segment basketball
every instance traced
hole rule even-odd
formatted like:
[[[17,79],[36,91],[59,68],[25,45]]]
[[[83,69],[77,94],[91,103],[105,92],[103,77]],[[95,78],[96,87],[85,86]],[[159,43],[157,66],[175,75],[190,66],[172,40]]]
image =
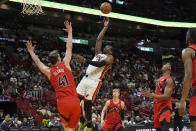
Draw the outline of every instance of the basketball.
[[[101,12],[105,14],[108,14],[112,11],[112,7],[110,3],[106,2],[105,2],[101,4],[100,8]]]

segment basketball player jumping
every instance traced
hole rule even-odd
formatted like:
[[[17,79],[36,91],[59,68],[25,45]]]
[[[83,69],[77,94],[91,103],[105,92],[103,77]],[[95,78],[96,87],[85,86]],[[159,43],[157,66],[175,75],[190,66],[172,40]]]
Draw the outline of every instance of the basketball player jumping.
[[[27,41],[26,45],[29,52],[33,60],[36,64],[42,73],[47,76],[54,88],[56,93],[57,101],[57,106],[60,116],[61,124],[62,122],[65,131],[74,131],[76,127],[77,128],[80,117],[81,110],[80,107],[80,101],[77,94],[76,89],[74,78],[70,67],[70,62],[72,55],[72,28],[71,24],[68,21],[64,22],[64,23],[66,27],[64,30],[68,32],[68,36],[66,48],[66,53],[64,58],[62,62],[59,54],[57,50],[55,50],[50,53],[48,58],[50,62],[53,66],[50,68],[42,63],[38,57],[34,52],[35,46],[32,45],[31,41]]]
[[[116,131],[122,131],[124,130],[123,126],[124,128],[124,109],[125,105],[124,102],[119,99],[120,93],[120,89],[115,88],[114,90],[113,88],[113,99],[108,100],[105,105],[102,111],[101,116],[101,122],[102,130],[105,131],[111,131],[109,130]],[[105,121],[104,119],[104,115],[106,114]]]
[[[171,66],[168,62],[167,64],[163,65],[162,70],[163,76],[159,78],[156,82],[156,89],[155,94],[153,93],[151,93],[145,90],[143,90],[143,95],[147,97],[153,98],[154,100],[154,126],[157,130],[158,131],[169,131],[169,125],[171,121],[171,114],[172,108],[171,97],[173,90],[174,86],[175,86],[173,78],[171,76]]]
[[[179,114],[182,116],[184,116],[186,113],[186,100],[188,96],[191,86],[192,88],[192,96],[190,100],[189,110],[191,125],[191,129],[192,131],[196,131],[196,28],[192,28],[194,29],[189,29],[187,33],[186,40],[187,45],[188,43],[188,48],[184,49],[182,52],[182,59],[184,63],[184,70],[185,74],[184,76],[183,87],[182,96],[180,102],[176,104],[176,105],[179,110]]]
[[[80,98],[83,99],[84,99],[84,107],[85,113],[81,113],[86,115],[80,119],[80,124],[79,131],[83,131],[84,127],[86,126],[84,117],[86,116],[87,122],[87,131],[91,131],[92,129],[92,124],[91,120],[92,114],[92,103],[93,103],[98,92],[102,84],[102,79],[104,78],[105,74],[112,64],[114,59],[112,55],[112,46],[108,45],[105,46],[104,51],[103,49],[104,54],[103,55],[101,51],[102,45],[102,40],[106,31],[107,31],[109,24],[109,18],[106,18],[104,22],[104,26],[98,37],[97,37],[95,49],[95,57],[91,60],[85,59],[84,57],[80,56],[76,56],[75,59],[76,61],[85,63],[90,64],[87,69],[86,71],[86,75],[83,77],[81,81],[77,87],[77,93],[78,93]]]

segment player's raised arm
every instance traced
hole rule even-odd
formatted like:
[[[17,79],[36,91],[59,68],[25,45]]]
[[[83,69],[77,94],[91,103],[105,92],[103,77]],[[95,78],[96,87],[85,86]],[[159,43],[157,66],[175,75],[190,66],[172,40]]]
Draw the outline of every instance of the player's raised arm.
[[[166,82],[166,86],[164,90],[164,94],[160,95],[159,95],[152,93],[149,92],[145,90],[143,91],[143,95],[147,97],[153,98],[159,100],[168,100],[171,95],[172,91],[174,87],[174,83],[173,79],[167,79]]]
[[[43,74],[45,74],[49,79],[50,77],[50,71],[49,67],[43,64],[35,53],[34,54],[35,45],[33,46],[31,41],[29,39],[26,44],[26,46],[28,50],[28,51],[30,54],[33,60]]]
[[[67,29],[62,29],[67,32],[68,32],[68,37],[66,43],[66,50],[65,57],[63,58],[63,62],[71,71],[70,64],[70,63],[72,55],[72,45],[73,47],[72,40],[72,27],[71,22],[65,21],[64,24],[66,28]]]
[[[180,100],[179,105],[177,105],[178,110],[179,108],[179,113],[181,116],[185,115],[186,111],[186,100],[188,96],[191,85],[192,79],[193,78],[192,71],[193,66],[192,57],[193,50],[189,48],[187,48],[183,50],[182,53],[182,59],[184,63],[184,71],[185,69],[184,73],[185,72],[184,76],[183,87],[181,100]]]
[[[106,31],[107,31],[109,24],[109,20],[110,22],[109,18],[106,18],[104,22],[104,26],[99,35],[97,38],[95,48],[95,54],[97,54],[101,53],[102,44],[102,40]]]
[[[105,105],[102,111],[101,116],[101,127],[103,125],[104,121],[104,117],[108,107],[110,103],[110,100],[108,100]]]

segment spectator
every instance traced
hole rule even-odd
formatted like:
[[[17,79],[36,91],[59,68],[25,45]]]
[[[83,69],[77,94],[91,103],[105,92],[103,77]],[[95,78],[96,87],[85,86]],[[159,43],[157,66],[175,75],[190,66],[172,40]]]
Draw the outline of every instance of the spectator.
[[[27,117],[24,117],[22,122],[21,126],[26,126],[27,127],[31,125],[29,123]]]
[[[50,116],[51,116],[51,111],[47,108],[49,108],[46,104],[46,106],[38,109],[37,111],[42,113],[42,115],[46,115],[46,114]]]
[[[61,126],[61,122],[59,120],[58,122],[58,117],[54,116],[53,120],[49,122],[48,126],[51,127],[60,127]]]
[[[141,120],[140,116],[136,116],[135,121],[136,125],[137,124],[141,122]]]
[[[131,120],[129,122],[130,125],[135,125],[136,124],[134,120],[134,117],[131,117]]]
[[[19,128],[21,125],[21,121],[17,120],[19,119],[17,115],[14,119],[14,120],[11,125],[11,127]]]
[[[96,123],[98,131],[101,131],[101,118],[100,115],[97,119],[97,122]]]
[[[145,117],[144,123],[147,124],[153,122],[148,118],[150,117]]]
[[[125,116],[124,121],[125,126],[129,125],[128,118],[128,116]]]
[[[96,118],[95,119],[98,117],[95,111],[92,113],[92,118]],[[97,108],[93,109],[97,111]]]
[[[31,121],[30,119],[30,124],[31,126],[35,126],[35,123],[33,119]]]
[[[34,119],[31,112],[28,114],[28,120],[29,122],[34,120]]]
[[[9,114],[8,113],[5,117],[4,121],[2,122],[0,128],[1,126],[1,131],[8,131],[11,123],[12,123],[11,119]]]
[[[32,96],[32,95],[31,91],[27,90],[26,90],[23,97],[26,98],[31,98]]]
[[[92,118],[93,130],[94,131],[98,131],[98,126],[96,122],[96,118]]]
[[[42,125],[46,127],[47,127],[49,123],[51,120],[49,119],[49,115],[47,114],[45,115],[44,116],[44,117],[42,121]]]
[[[3,114],[3,110],[0,110],[0,123],[2,123],[4,119]]]

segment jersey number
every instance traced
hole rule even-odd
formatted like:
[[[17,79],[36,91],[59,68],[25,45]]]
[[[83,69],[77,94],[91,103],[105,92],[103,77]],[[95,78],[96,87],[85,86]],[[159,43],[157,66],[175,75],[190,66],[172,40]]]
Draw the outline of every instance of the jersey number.
[[[64,87],[69,86],[69,83],[66,75],[62,75],[64,76],[60,76],[58,79],[59,86],[63,86]]]

